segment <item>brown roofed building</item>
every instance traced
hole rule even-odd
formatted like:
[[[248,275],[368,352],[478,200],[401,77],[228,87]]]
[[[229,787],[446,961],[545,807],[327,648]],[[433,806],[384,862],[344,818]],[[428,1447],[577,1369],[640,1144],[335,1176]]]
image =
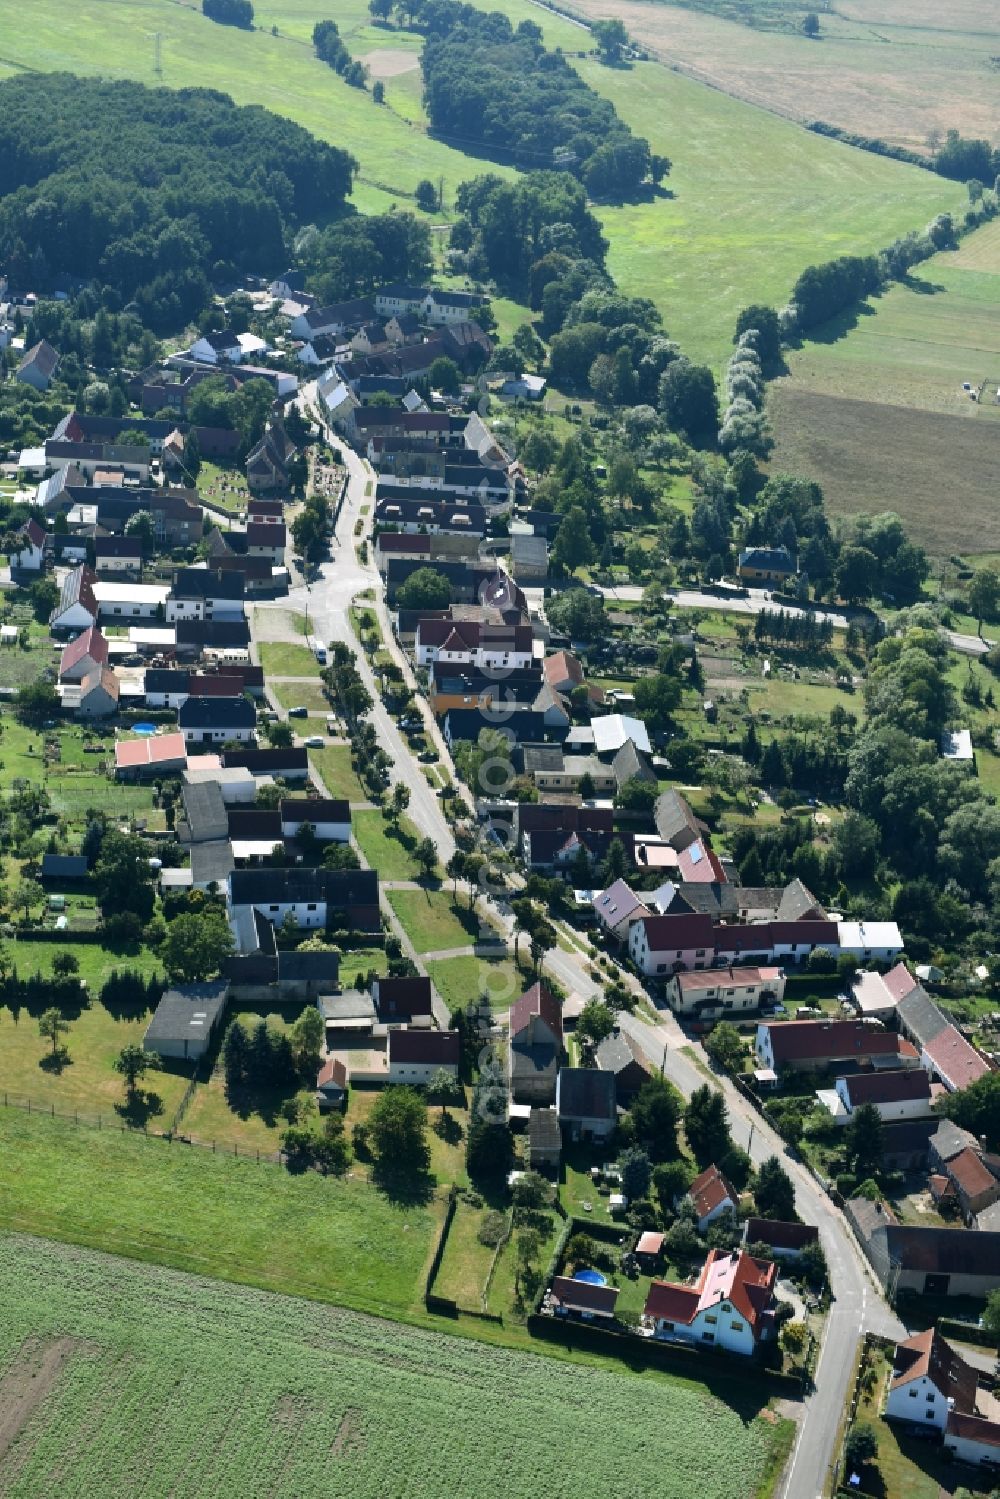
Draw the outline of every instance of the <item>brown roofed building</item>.
[[[548,1298],[550,1305],[557,1315],[576,1315],[587,1321],[597,1318],[609,1320],[614,1318],[616,1304],[619,1293],[618,1288],[603,1284],[598,1284],[563,1276],[558,1276],[553,1279]]]
[[[727,1210],[734,1211],[738,1204],[738,1194],[718,1167],[712,1164],[699,1174],[691,1184],[686,1195],[690,1197],[696,1212],[699,1232],[704,1232],[712,1222]]]
[[[805,1247],[819,1242],[818,1228],[813,1225],[752,1217],[746,1220],[744,1231],[744,1242],[748,1250],[753,1246],[766,1245],[769,1258],[782,1259],[797,1258]]]
[[[457,1077],[461,1056],[461,1040],[458,1031],[442,1031],[423,1029],[390,1029],[388,1041],[388,1070],[390,1082],[426,1086],[438,1070],[447,1071],[453,1077]]]

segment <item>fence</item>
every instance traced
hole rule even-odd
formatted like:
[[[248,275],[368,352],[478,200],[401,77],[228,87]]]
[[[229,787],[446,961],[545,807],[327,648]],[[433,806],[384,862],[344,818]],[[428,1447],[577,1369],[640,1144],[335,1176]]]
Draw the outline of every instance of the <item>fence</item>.
[[[204,1140],[177,1134],[171,1129],[153,1130],[147,1125],[136,1125],[121,1117],[76,1111],[70,1112],[59,1110],[56,1106],[4,1091],[0,1096],[0,1106],[64,1121],[79,1127],[139,1136],[151,1140],[208,1150],[217,1154],[255,1161],[259,1164],[284,1165],[287,1159],[283,1152],[265,1152],[240,1146],[235,1142],[229,1143]]]
[[[433,1314],[456,1318],[460,1315],[502,1325],[504,1320],[501,1314],[486,1311],[486,1297],[499,1255],[507,1239],[501,1241],[493,1258],[482,1296],[482,1308],[478,1310],[462,1306],[453,1299],[435,1294],[433,1288],[441,1265],[459,1200],[458,1190],[453,1184],[448,1191],[448,1205],[432,1260],[425,1280],[424,1304],[427,1311]],[[508,1223],[507,1234],[509,1238],[510,1227]]]

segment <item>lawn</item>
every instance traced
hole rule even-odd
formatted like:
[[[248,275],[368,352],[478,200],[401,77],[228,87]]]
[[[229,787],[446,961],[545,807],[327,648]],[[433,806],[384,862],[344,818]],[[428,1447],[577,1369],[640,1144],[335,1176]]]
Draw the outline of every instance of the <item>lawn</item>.
[[[353,803],[364,803],[368,801],[367,795],[352,766],[349,746],[337,745],[309,751],[309,762],[321,779],[328,795],[333,798],[341,798]]]
[[[313,714],[325,716],[331,712],[331,706],[320,685],[311,683],[277,682],[270,680],[268,684],[269,689],[281,708],[286,710],[295,706],[305,706]]]
[[[389,901],[418,953],[446,950],[472,945],[479,928],[478,920],[462,907],[460,920],[453,903],[450,891],[440,890],[389,890],[388,895]]]
[[[381,976],[388,972],[388,961],[383,948],[370,948],[343,952],[339,965],[339,979],[341,990],[346,990],[355,987],[358,975],[374,971]]]
[[[446,959],[433,960],[426,965],[428,974],[449,1011],[465,1006],[479,997],[485,991],[489,994],[492,1010],[503,1014],[531,983],[531,975],[515,967],[512,960],[490,961],[470,954]]]
[[[987,60],[1000,52],[1000,15],[977,0],[954,0],[945,8],[926,0],[853,0],[849,6],[820,7],[821,39],[812,41],[802,33],[803,6],[796,0],[746,4],[744,0],[689,0],[689,5],[645,4],[638,0],[574,0],[574,10],[592,18],[620,16],[630,34],[682,71],[690,72],[720,89],[775,112],[806,121],[821,119],[862,135],[875,136],[923,152],[930,132],[957,128],[965,135],[994,137],[1000,109],[1000,82]]]
[[[761,1396],[733,1380],[721,1399],[691,1380],[562,1361],[317,1305],[288,1295],[270,1296],[176,1271],[13,1235],[0,1240],[5,1302],[0,1335],[0,1366],[12,1445],[5,1458],[5,1492],[13,1499],[31,1499],[53,1491],[52,1474],[65,1494],[212,1495],[224,1499],[293,1495],[298,1499],[494,1498],[498,1493],[576,1498],[625,1492],[662,1499],[749,1499],[765,1481],[773,1455],[785,1447],[791,1423],[761,1419]],[[357,1267],[384,1270],[383,1240],[415,1244],[417,1233],[401,1234],[399,1215],[370,1223],[372,1258]],[[314,1248],[337,1224],[318,1216],[304,1219],[303,1243]],[[328,1269],[337,1259],[325,1241],[315,1268]],[[316,1179],[320,1199],[344,1189]]]
[[[1000,382],[1000,222],[994,221],[970,235],[957,252],[943,252],[916,268],[905,285],[898,283],[857,317],[847,317],[820,331],[821,336],[789,356],[790,376],[773,385],[770,400],[778,439],[774,467],[811,472],[823,488],[830,508],[837,513],[895,510],[904,518],[914,539],[939,556],[1000,548],[1000,528],[994,502],[998,473],[996,453],[1000,407],[995,398]],[[939,504],[955,470],[962,472],[963,504],[954,512]],[[980,402],[970,400],[964,382],[983,392]]]
[[[396,827],[389,823],[378,809],[356,811],[352,817],[352,828],[359,847],[370,867],[377,871],[381,881],[414,880],[420,877],[421,871],[412,851],[420,840],[419,830],[403,815]]]
[[[320,666],[312,652],[306,646],[284,641],[263,641],[258,646],[260,661],[267,678],[278,677],[310,677],[319,679]]]
[[[478,1312],[484,1309],[482,1295],[496,1249],[483,1244],[477,1236],[488,1213],[492,1211],[488,1206],[476,1208],[460,1199],[450,1226],[444,1254],[433,1288],[435,1294],[455,1301],[460,1307]]]
[[[78,958],[80,978],[85,981],[91,995],[96,996],[108,975],[115,969],[136,971],[147,977],[162,974],[162,968],[155,954],[144,947],[126,948],[111,948],[98,943],[81,942],[75,943],[69,938],[64,944],[15,938],[8,942],[12,962],[22,978],[37,972],[47,975],[51,973],[53,960],[60,951],[69,950]]]
[[[140,1044],[151,1017],[148,1012],[122,1016],[112,1015],[95,997],[89,1008],[82,1008],[77,1015],[64,1011],[70,1027],[60,1040],[69,1052],[70,1062],[58,1072],[45,1065],[51,1051],[50,1044],[38,1035],[37,1010],[20,1009],[15,1016],[8,1008],[0,1008],[0,1091],[15,1101],[31,1100],[32,1107],[54,1108],[61,1114],[102,1115],[106,1124],[116,1123],[115,1107],[124,1100],[123,1080],[113,1069],[113,1061],[125,1045]],[[144,1087],[159,1097],[161,1108],[150,1117],[151,1128],[168,1127],[190,1079],[181,1069],[150,1074]]]
[[[467,1109],[449,1106],[448,1113],[451,1122],[444,1134],[437,1127],[441,1112],[440,1106],[436,1104],[428,1106],[428,1124],[427,1137],[431,1158],[431,1173],[439,1187],[453,1183],[463,1187],[468,1181],[465,1165],[465,1136],[469,1118]],[[354,1124],[366,1124],[372,1108],[383,1091],[379,1088],[351,1087],[349,1094],[345,1123],[349,1136]]]
[[[0,1226],[109,1250],[233,1280],[390,1314],[416,1306],[422,1275],[443,1209],[439,1200],[424,1206],[397,1207],[357,1174],[342,1180],[288,1173],[285,1169],[133,1134],[99,1131],[10,1109],[0,1110],[0,1145],[6,1164],[0,1188]]]

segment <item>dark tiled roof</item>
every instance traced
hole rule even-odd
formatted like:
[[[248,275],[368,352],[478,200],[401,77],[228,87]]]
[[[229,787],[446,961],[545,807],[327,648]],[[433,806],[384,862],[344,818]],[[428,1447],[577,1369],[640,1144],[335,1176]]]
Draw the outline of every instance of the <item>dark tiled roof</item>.
[[[559,1073],[559,1113],[561,1118],[612,1120],[616,1117],[616,1099],[614,1074],[587,1068],[563,1068]]]

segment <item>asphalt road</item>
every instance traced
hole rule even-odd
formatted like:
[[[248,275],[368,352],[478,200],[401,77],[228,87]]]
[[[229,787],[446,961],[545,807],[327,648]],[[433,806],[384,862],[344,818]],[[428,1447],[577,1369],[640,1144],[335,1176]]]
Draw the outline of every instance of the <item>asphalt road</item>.
[[[687,1041],[673,1016],[663,1011],[655,1025],[623,1013],[620,1026],[660,1071],[687,1097],[710,1077],[726,1096],[733,1136],[758,1165],[771,1154],[780,1156],[795,1185],[797,1209],[804,1222],[817,1224],[829,1267],[833,1302],[815,1373],[814,1389],[804,1402],[794,1449],[781,1486],[780,1499],[810,1499],[823,1493],[835,1455],[834,1448],[859,1340],[864,1329],[904,1338],[907,1330],[885,1303],[842,1215],[803,1165],[789,1157],[782,1141],[726,1078],[715,1074],[700,1046]],[[371,668],[349,624],[347,610],[355,594],[373,588],[387,648],[401,661],[385,612],[380,578],[372,562],[364,566],[356,560],[354,529],[362,503],[375,504],[364,492],[373,474],[365,461],[333,439],[349,469],[348,491],[337,524],[331,561],[323,563],[316,581],[281,600],[281,607],[308,608],[315,633],[325,640],[343,640],[350,646],[374,702],[371,718],[392,761],[392,779],[404,781],[412,791],[408,815],[422,833],[433,838],[445,863],[455,847],[451,831],[419,765],[379,698]],[[569,995],[590,998],[600,986],[588,975],[589,959],[557,946],[545,956],[544,967]],[[720,608],[716,595],[681,592],[672,596],[683,606]],[[731,601],[749,615],[771,605],[764,590],[753,590],[749,598]],[[513,928],[509,916],[502,907],[499,919],[509,934]],[[634,990],[638,983],[625,975]],[[370,530],[371,511],[364,529]]]

